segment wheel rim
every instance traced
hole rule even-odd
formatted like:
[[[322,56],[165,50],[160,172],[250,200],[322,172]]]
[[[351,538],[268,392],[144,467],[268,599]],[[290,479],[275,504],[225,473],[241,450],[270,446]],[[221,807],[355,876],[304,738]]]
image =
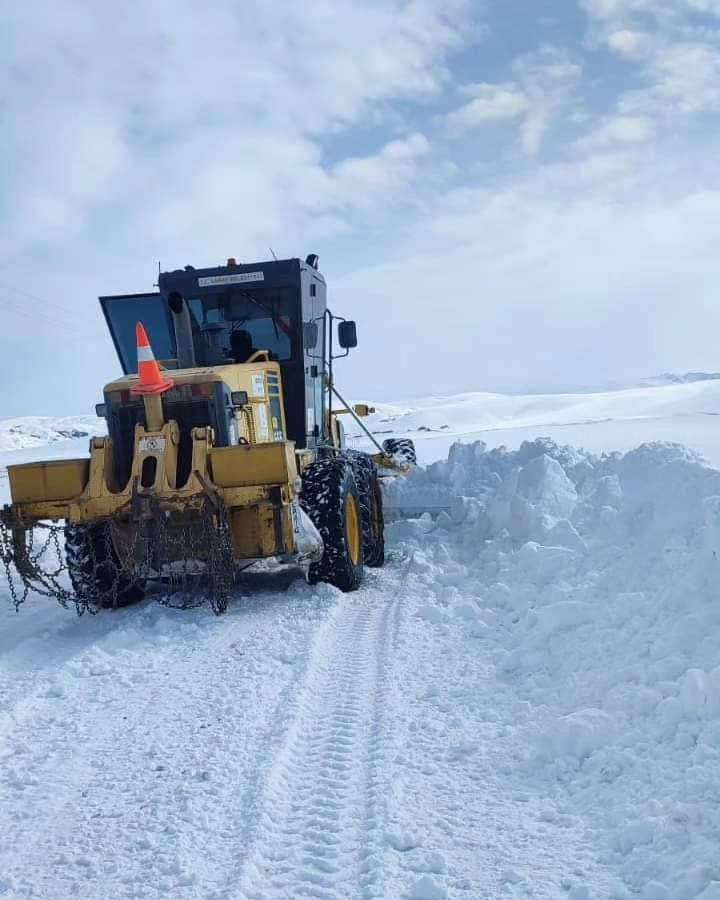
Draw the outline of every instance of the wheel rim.
[[[353,495],[349,495],[347,499],[345,511],[346,523],[346,530],[349,556],[354,566],[359,565],[361,558],[361,532],[359,512],[356,499]]]

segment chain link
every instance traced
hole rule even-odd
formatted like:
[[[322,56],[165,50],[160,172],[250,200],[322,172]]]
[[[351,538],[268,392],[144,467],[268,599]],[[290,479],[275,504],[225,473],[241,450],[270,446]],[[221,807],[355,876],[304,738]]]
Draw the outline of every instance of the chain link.
[[[41,522],[26,530],[14,529],[0,521],[0,561],[5,572],[11,600],[17,611],[31,593],[54,598],[65,608],[74,606],[78,615],[96,613],[100,608],[121,606],[141,597],[147,585],[153,585],[152,597],[168,607],[186,609],[198,607],[208,601],[214,613],[221,615],[227,608],[235,577],[232,534],[227,509],[213,497],[206,497],[198,509],[181,517],[167,515],[156,503],[150,506],[148,514],[139,525],[127,519],[110,520],[83,526]]]

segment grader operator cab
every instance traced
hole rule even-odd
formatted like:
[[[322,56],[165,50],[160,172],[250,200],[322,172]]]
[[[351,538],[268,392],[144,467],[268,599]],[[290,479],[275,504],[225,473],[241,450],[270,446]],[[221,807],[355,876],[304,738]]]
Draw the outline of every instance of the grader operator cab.
[[[142,598],[150,586],[168,605],[195,606],[208,597],[216,613],[225,610],[236,572],[262,561],[300,565],[311,582],[328,582],[347,592],[359,587],[365,566],[382,566],[384,559],[383,512],[378,469],[400,471],[415,458],[410,442],[385,441],[373,456],[346,448],[340,416],[349,414],[361,425],[368,406],[348,407],[333,384],[333,361],[357,345],[356,324],[333,315],[326,304],[326,282],[317,267],[316,255],[295,259],[240,265],[230,258],[226,266],[161,273],[156,293],[99,298],[125,376],[108,384],[96,412],[107,421],[107,437],[92,438],[89,458],[32,463],[8,467],[12,503],[1,511],[0,550],[16,606],[32,591],[50,595],[82,611],[127,605]]]

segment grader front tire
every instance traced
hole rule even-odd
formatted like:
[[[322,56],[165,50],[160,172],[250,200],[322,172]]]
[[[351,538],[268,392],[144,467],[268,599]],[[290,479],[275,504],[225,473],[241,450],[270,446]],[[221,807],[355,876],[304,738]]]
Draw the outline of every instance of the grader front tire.
[[[144,595],[144,586],[140,580],[131,578],[121,567],[112,543],[110,528],[107,522],[89,525],[68,524],[65,529],[65,550],[69,577],[78,599],[86,600],[102,608],[124,607],[140,601]]]

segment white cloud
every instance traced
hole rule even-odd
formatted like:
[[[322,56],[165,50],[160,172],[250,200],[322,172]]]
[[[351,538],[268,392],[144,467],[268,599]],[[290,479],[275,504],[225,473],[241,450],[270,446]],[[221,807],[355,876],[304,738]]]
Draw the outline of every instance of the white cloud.
[[[655,124],[652,119],[644,116],[620,115],[613,115],[605,118],[587,135],[577,142],[580,148],[593,148],[616,144],[632,144],[649,140],[655,133]]]
[[[313,0],[280,6],[254,0],[237,4],[226,0],[139,2],[124,6],[122,17],[102,0],[80,0],[46,7],[16,4],[5,11],[0,46],[0,76],[9,86],[3,111],[2,169],[9,173],[0,221],[0,261],[48,239],[62,231],[95,229],[95,219],[111,211],[117,227],[152,232],[164,216],[176,234],[207,219],[229,214],[242,197],[258,200],[242,226],[248,237],[277,229],[277,214],[292,216],[291,202],[321,168],[328,173],[329,203],[333,207],[342,170],[331,173],[323,162],[322,141],[359,123],[381,120],[393,103],[424,100],[438,93],[447,80],[446,54],[462,43],[469,7],[467,0],[452,0],[440,9],[430,0],[395,0],[357,4],[347,0]],[[192,210],[192,216],[177,217],[177,209]]]
[[[573,107],[574,96],[583,68],[566,50],[545,46],[535,52],[523,55],[513,61],[514,82],[467,84],[460,88],[460,93],[473,98],[470,102],[448,113],[446,117],[446,127],[451,134],[459,135],[492,122],[520,120],[520,143],[523,153],[529,157],[535,156],[554,125],[562,116],[577,112]]]
[[[667,5],[666,0],[580,0],[581,6],[591,15],[600,19],[616,19],[625,18],[633,14],[657,11],[660,6]],[[670,0],[671,3],[677,0]]]
[[[592,140],[609,140],[615,131],[617,139],[644,139],[649,131],[669,128],[684,129],[693,118],[699,122],[706,116],[720,111],[720,34],[712,28],[700,27],[688,17],[691,12],[720,13],[720,0],[660,0],[650,3],[643,0],[583,0],[583,5],[601,29],[595,37],[620,59],[636,66],[630,77],[639,85],[620,91],[615,101],[613,114],[595,128]]]
[[[720,48],[706,44],[682,42],[665,47],[655,56],[650,65],[650,75],[654,83],[651,88],[654,99],[666,106],[670,104],[673,110],[690,114],[709,111],[716,111],[720,106]]]
[[[431,152],[431,145],[427,138],[418,132],[401,139],[388,142],[378,153],[369,156],[345,158],[327,171],[317,168],[311,185],[313,189],[305,200],[301,194],[295,199],[298,204],[310,209],[314,205],[340,214],[352,209],[356,215],[366,212],[375,213],[379,205],[390,207],[394,198],[403,197],[408,189],[420,176],[423,162]]]
[[[620,114],[632,116],[651,116],[664,121],[697,117],[720,111],[720,45],[659,38],[653,51],[647,55],[642,68],[642,77],[645,82],[644,87],[624,92],[618,98],[617,109]]]
[[[529,108],[522,127],[522,146],[525,154],[532,157],[538,152],[550,130],[558,119],[572,109],[575,96],[582,72],[582,66],[565,50],[546,46],[536,53],[527,55],[517,60],[514,66],[518,79],[529,99]]]
[[[720,0],[580,0],[580,5],[586,10],[588,14],[601,20],[626,20],[634,16],[643,15],[663,19],[681,16],[689,12],[703,13],[720,16]]]
[[[609,139],[628,143],[641,142],[647,140],[653,136],[655,132],[654,124],[650,119],[639,116],[615,116],[609,118],[604,125],[604,129]]]
[[[610,49],[619,55],[631,59],[642,59],[651,49],[653,42],[653,38],[645,32],[634,30],[624,29],[610,32],[607,38],[607,43]]]
[[[516,118],[528,110],[529,102],[528,97],[513,84],[495,84],[482,83],[464,86],[463,93],[473,96],[472,100],[447,114],[446,123],[451,132],[460,133],[483,125],[487,123]]]
[[[720,16],[720,0],[686,0],[688,8],[692,11]]]

